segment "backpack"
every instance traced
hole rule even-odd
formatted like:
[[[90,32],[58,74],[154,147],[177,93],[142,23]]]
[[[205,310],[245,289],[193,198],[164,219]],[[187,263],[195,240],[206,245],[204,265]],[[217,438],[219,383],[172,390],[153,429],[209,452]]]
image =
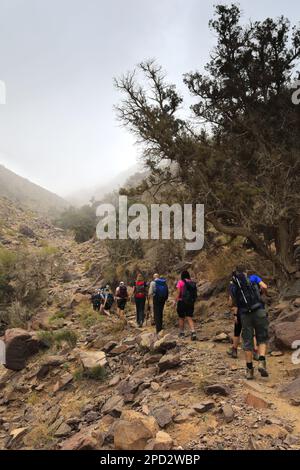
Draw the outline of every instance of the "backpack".
[[[128,297],[127,288],[125,285],[121,285],[123,286],[119,286],[118,293],[118,297],[120,297],[122,299],[126,299]]]
[[[154,296],[157,298],[167,300],[168,298],[168,287],[165,279],[161,278],[155,280],[155,287]]]
[[[195,302],[197,298],[197,286],[195,282],[191,280],[183,280],[184,284],[182,299],[183,303],[187,305],[194,305]]]
[[[104,308],[111,308],[112,304],[113,306],[114,300],[114,296],[110,293],[108,293],[106,299],[105,305]]]
[[[234,295],[237,307],[245,309],[250,313],[255,311],[262,306],[262,302],[258,286],[250,281],[246,275],[242,273],[238,273],[234,272],[232,276],[232,282],[235,286],[235,290]]]
[[[145,298],[146,296],[146,283],[143,281],[137,281],[135,284],[135,297],[138,298]]]

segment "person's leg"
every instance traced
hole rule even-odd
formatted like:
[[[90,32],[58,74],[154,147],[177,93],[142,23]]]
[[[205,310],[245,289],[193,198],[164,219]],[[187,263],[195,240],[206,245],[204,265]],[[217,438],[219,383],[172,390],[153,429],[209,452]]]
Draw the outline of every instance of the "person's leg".
[[[139,303],[140,299],[136,298],[135,300],[136,310],[136,321],[139,326],[140,311],[140,307]]]
[[[157,300],[154,295],[153,300],[153,310],[154,320],[157,334],[159,331],[159,321],[158,304],[158,300]]]
[[[238,313],[235,319],[234,328],[234,334],[232,340],[232,346],[227,352],[229,356],[235,359],[238,357],[238,347],[240,343],[240,338],[242,327],[240,314]]]
[[[265,310],[259,309],[253,313],[254,317],[254,327],[256,338],[259,357],[259,365],[258,369],[262,377],[268,377],[267,365],[266,362],[267,342],[269,337],[268,328],[269,327],[267,315]]]
[[[146,300],[147,299],[143,298],[138,300],[140,300],[140,313],[139,317],[140,321],[140,326],[143,326],[144,321],[145,317],[145,308]]]
[[[187,316],[186,319],[188,323],[190,330],[191,334],[193,332],[195,332],[194,322],[192,317],[191,316]]]
[[[177,313],[179,318],[178,322],[179,324],[179,337],[184,337],[185,316],[182,306],[182,301],[178,301],[177,304]]]
[[[163,328],[163,314],[165,302],[163,299],[160,299],[158,303],[158,307],[157,316],[158,314],[157,323],[157,333],[159,333]]]
[[[241,316],[242,331],[243,347],[245,352],[246,366],[246,377],[249,381],[254,378],[253,360],[254,338],[254,334],[253,317],[251,313],[242,313]]]

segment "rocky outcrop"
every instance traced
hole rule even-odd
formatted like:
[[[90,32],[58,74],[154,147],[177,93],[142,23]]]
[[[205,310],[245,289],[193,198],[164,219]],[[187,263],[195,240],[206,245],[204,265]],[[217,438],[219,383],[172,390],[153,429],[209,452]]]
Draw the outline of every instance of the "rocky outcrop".
[[[4,340],[6,347],[6,367],[11,370],[17,371],[21,370],[25,367],[27,359],[31,356],[37,353],[42,346],[40,341],[35,334],[18,328],[6,330]]]

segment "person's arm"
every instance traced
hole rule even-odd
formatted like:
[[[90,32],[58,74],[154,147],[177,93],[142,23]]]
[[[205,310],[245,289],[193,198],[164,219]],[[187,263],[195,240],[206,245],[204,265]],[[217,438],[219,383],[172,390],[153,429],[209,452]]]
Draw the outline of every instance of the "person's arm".
[[[151,281],[148,294],[149,296],[153,296],[154,292],[154,281]]]
[[[259,281],[259,286],[262,292],[263,293],[265,293],[266,292],[268,288],[267,284],[265,284],[262,280],[260,283]]]

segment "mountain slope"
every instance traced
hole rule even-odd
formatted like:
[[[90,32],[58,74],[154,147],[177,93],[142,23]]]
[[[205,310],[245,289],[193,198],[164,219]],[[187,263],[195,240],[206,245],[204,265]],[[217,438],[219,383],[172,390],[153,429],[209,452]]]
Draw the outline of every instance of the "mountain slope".
[[[46,213],[55,212],[53,211],[61,210],[69,204],[63,199],[55,194],[35,184],[11,171],[2,165],[0,165],[0,196],[5,197],[25,207],[39,212]]]

